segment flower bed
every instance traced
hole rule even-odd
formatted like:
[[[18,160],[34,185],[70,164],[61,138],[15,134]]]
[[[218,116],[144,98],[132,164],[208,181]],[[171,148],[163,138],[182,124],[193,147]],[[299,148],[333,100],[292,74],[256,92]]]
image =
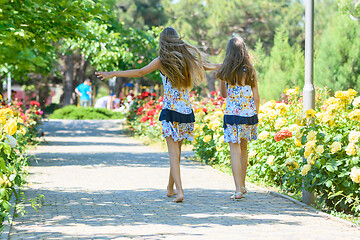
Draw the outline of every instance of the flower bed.
[[[248,176],[255,180],[281,187],[284,191],[293,192],[300,192],[304,186],[308,191],[314,191],[319,198],[319,203],[326,208],[353,214],[358,216],[360,212],[360,153],[359,148],[360,126],[360,97],[356,98],[357,92],[351,89],[347,91],[336,92],[334,97],[331,97],[327,89],[317,89],[316,98],[316,107],[303,114],[302,97],[298,88],[285,90],[281,102],[269,101],[261,105],[259,115],[258,140],[249,143],[249,161]],[[218,164],[230,167],[230,154],[228,144],[224,142],[222,125],[225,100],[213,92],[213,97],[209,99],[197,100],[192,96],[193,107],[196,115],[194,150],[197,158],[209,164]],[[127,119],[137,135],[150,137],[155,140],[161,139],[161,125],[157,119],[161,110],[161,99],[155,100],[139,96],[133,105]]]
[[[10,210],[13,206],[9,202],[13,194],[15,195],[16,199],[19,199],[19,192],[18,188],[24,184],[26,173],[24,168],[27,164],[27,160],[25,156],[25,151],[29,145],[35,143],[35,138],[39,136],[36,126],[40,123],[42,112],[39,108],[40,104],[33,100],[29,105],[25,106],[20,102],[14,102],[13,104],[9,105],[0,100],[0,127],[1,131],[0,150],[0,223],[9,217]]]

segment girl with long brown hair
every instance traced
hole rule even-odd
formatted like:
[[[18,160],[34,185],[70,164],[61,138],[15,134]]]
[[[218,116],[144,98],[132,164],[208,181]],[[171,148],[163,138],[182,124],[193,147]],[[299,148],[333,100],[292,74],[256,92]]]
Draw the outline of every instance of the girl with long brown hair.
[[[184,194],[181,181],[180,170],[181,146],[184,139],[191,140],[195,139],[193,135],[195,118],[191,105],[189,95],[189,89],[205,80],[205,70],[215,70],[219,68],[219,65],[208,66],[211,64],[204,65],[201,54],[198,49],[184,42],[176,31],[172,27],[167,27],[160,33],[159,46],[159,56],[146,66],[140,69],[135,69],[123,71],[105,72],[96,72],[95,74],[102,79],[114,77],[141,77],[154,71],[159,69],[162,79],[164,90],[163,108],[159,119],[162,124],[162,131],[167,143],[170,163],[170,169],[169,180],[167,190],[167,196],[172,196],[177,195],[173,202],[182,202],[184,198]],[[174,183],[176,187],[174,191]]]
[[[251,63],[251,60],[244,41],[239,37],[234,37],[228,43],[225,58],[221,66],[216,75],[221,81],[220,86],[220,95],[227,99],[224,117],[224,141],[229,143],[231,159],[231,164],[235,186],[235,192],[231,197],[232,200],[240,200],[247,191],[245,184],[245,180],[247,168],[247,145],[249,141],[257,139],[257,125],[258,121],[257,114],[259,111],[260,100],[255,69]]]

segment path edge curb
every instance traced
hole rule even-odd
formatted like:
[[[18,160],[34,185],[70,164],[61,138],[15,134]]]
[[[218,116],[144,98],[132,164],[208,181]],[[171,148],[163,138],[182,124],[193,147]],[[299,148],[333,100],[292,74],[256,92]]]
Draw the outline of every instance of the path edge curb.
[[[3,225],[4,225],[4,229],[0,236],[0,240],[1,239],[7,240],[11,238],[10,237],[11,227],[13,222],[16,206],[15,196],[13,192],[11,198],[10,202],[13,207],[11,208],[10,213],[10,219],[8,220],[4,220]]]
[[[321,211],[315,208],[297,200],[289,196],[282,194],[278,192],[274,191],[261,187],[258,186],[253,183],[249,183],[247,182],[248,185],[252,187],[251,188],[263,191],[270,195],[280,197],[288,200],[307,209],[320,215],[323,217],[331,219],[335,221],[337,221],[354,228],[356,228],[359,230],[360,230],[360,226],[356,225],[356,224],[351,222],[332,215]]]

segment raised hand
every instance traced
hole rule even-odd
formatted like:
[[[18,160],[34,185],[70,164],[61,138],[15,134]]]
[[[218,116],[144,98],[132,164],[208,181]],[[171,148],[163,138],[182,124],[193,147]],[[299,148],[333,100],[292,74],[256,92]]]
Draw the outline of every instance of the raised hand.
[[[109,78],[114,77],[113,72],[95,72],[95,75],[102,80]]]

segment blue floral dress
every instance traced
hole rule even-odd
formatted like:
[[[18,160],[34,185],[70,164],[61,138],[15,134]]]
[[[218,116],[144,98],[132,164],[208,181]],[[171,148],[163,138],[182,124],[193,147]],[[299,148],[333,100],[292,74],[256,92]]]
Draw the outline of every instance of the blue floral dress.
[[[240,143],[242,138],[249,141],[257,139],[257,125],[258,121],[255,103],[252,91],[251,86],[247,85],[243,86],[233,85],[227,85],[227,96],[226,107],[224,115],[224,142]]]
[[[189,91],[186,89],[181,89],[173,88],[170,82],[165,75],[161,74],[164,91],[163,107],[159,119],[162,124],[162,132],[163,137],[172,137],[174,141],[180,141],[184,139],[191,141],[194,139],[194,127],[195,117],[192,109],[189,95]]]

